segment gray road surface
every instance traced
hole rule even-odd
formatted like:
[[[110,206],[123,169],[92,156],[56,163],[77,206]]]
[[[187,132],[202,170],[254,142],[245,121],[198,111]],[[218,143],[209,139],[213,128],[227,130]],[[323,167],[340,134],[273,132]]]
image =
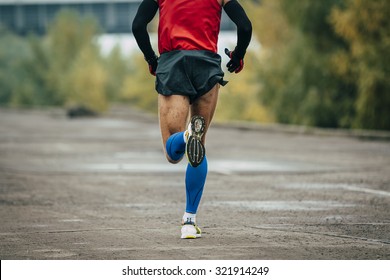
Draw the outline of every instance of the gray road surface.
[[[181,240],[179,226],[184,207],[185,194],[183,185],[185,164],[169,165],[163,156],[157,118],[148,116],[130,110],[124,115],[107,117],[69,120],[61,113],[0,109],[0,259],[7,259],[390,259],[390,142],[361,140],[350,137],[305,135],[275,131],[238,129],[214,125],[208,135],[207,150],[210,170],[197,221],[204,231],[203,237],[196,240]]]

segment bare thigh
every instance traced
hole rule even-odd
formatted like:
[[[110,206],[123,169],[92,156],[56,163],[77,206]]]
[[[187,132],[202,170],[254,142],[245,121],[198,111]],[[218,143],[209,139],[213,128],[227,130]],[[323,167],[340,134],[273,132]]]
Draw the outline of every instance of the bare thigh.
[[[158,95],[159,105],[159,117],[163,146],[165,154],[169,162],[174,163],[178,162],[170,159],[166,152],[166,143],[168,139],[172,134],[186,130],[189,112],[191,116],[198,115],[203,116],[205,120],[206,126],[204,134],[202,138],[202,142],[205,143],[205,137],[215,112],[218,98],[219,84],[218,84],[207,93],[199,98],[190,105],[188,97],[180,95],[165,96],[160,94]]]
[[[158,95],[159,111],[159,119],[161,132],[164,151],[167,158],[169,162],[176,163],[176,162],[169,158],[166,152],[166,143],[168,139],[172,134],[186,130],[186,124],[189,112],[189,98],[185,96],[180,95],[176,95],[166,96],[160,94]]]

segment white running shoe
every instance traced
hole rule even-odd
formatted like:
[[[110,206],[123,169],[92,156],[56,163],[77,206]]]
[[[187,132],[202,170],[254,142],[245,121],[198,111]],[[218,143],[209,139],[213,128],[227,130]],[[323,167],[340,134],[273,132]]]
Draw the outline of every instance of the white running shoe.
[[[193,239],[200,238],[201,236],[201,229],[196,225],[192,222],[187,222],[183,224],[182,223],[181,234],[181,239]]]

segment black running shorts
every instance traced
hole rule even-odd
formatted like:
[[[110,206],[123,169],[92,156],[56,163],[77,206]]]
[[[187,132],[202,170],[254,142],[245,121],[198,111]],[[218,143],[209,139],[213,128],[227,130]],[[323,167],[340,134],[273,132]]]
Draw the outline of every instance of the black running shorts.
[[[182,95],[189,96],[191,103],[198,98],[208,92],[218,83],[224,86],[228,82],[223,80],[224,73],[221,68],[221,58],[219,54],[208,51],[198,50],[177,50],[161,54],[159,59],[156,74],[156,91],[160,94],[168,96],[171,95]]]

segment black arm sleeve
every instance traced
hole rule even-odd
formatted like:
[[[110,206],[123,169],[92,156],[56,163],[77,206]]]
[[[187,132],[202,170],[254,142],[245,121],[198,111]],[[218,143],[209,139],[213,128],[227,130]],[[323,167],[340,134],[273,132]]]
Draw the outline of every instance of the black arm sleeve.
[[[243,58],[246,52],[246,50],[250,42],[252,34],[252,26],[250,21],[241,5],[235,0],[232,0],[223,6],[226,13],[232,21],[236,24],[237,28],[237,46],[235,50],[236,55],[240,58]]]
[[[155,15],[158,9],[158,5],[156,1],[152,0],[144,0],[140,5],[138,9],[137,13],[132,24],[132,31],[135,38],[139,47],[143,53],[145,58],[147,60],[155,56],[155,54],[152,48],[149,35],[147,31],[147,25],[151,22]]]

